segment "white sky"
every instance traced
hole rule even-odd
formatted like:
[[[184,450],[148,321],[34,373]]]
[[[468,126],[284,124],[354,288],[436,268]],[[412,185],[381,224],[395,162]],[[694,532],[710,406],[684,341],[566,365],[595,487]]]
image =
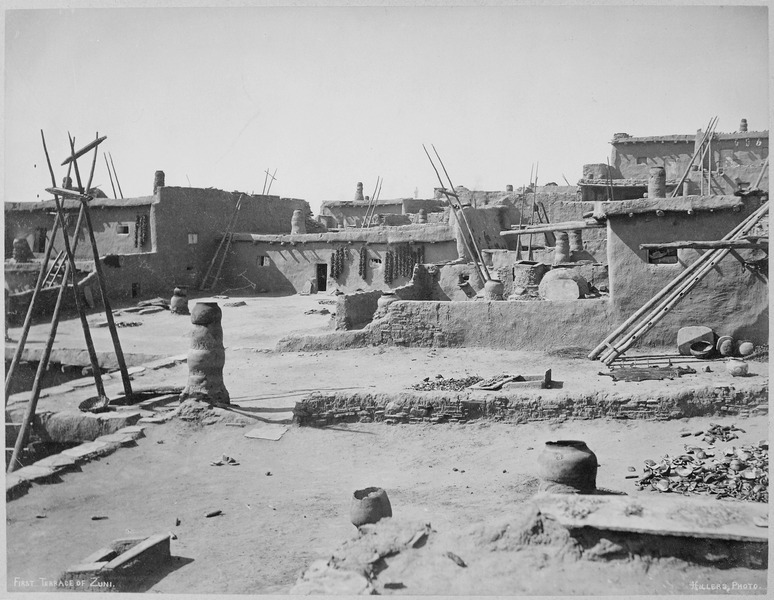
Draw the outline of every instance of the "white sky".
[[[718,114],[720,131],[734,131],[744,116],[752,130],[769,129],[768,9],[764,6],[513,6],[144,8],[5,10],[4,200],[25,201],[51,198],[43,189],[50,185],[38,130],[44,129],[55,166],[68,156],[67,131],[75,135],[78,148],[100,133],[109,137],[101,147],[112,154],[125,197],[151,194],[154,170],[165,170],[167,184],[261,193],[266,167],[279,170],[271,193],[307,199],[317,214],[321,200],[352,200],[358,180],[370,195],[378,174],[385,178],[381,198],[430,197],[437,180],[420,144],[436,144],[455,185],[492,191],[528,182],[532,164],[539,161],[539,182],[576,183],[584,163],[605,162],[613,132],[641,135],[693,133]],[[109,177],[100,151],[94,182],[112,197]],[[54,167],[59,181],[66,168]],[[91,159],[80,160],[85,172]]]

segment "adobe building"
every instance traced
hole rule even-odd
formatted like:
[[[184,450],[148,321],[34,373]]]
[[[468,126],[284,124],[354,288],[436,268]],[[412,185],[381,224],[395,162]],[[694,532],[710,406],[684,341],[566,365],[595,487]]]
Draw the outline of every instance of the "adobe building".
[[[213,258],[241,195],[242,199],[234,230],[254,232],[258,234],[276,234],[290,232],[291,216],[299,209],[306,219],[312,212],[305,200],[265,195],[252,195],[206,188],[164,186],[163,173],[158,172],[152,195],[125,199],[95,198],[88,204],[108,290],[113,298],[138,298],[159,295],[167,298],[175,286],[194,288],[200,284]],[[53,200],[33,203],[5,203],[6,260],[11,256],[13,240],[26,239],[36,258],[40,259],[54,222],[55,205]],[[93,270],[93,254],[83,229],[75,255],[80,267],[86,271]],[[77,219],[81,201],[65,200],[64,206],[68,228],[72,231]],[[54,256],[65,248],[60,230],[54,241]],[[38,271],[34,269],[25,287],[33,286]]]
[[[588,164],[583,166],[583,176],[578,183],[583,201],[603,201],[642,198],[647,191],[649,172],[652,167],[663,167],[666,171],[666,192],[671,193],[677,185],[695,153],[700,150],[699,156],[678,195],[715,195],[732,194],[752,187],[769,153],[768,131],[748,131],[747,122],[743,118],[738,131],[730,133],[713,133],[701,149],[704,133],[701,129],[694,135],[674,135],[634,137],[626,133],[617,133],[611,142],[612,148],[609,169],[607,164]],[[760,187],[768,190],[768,179]],[[699,160],[706,149],[704,160]]]
[[[336,229],[353,228],[375,225],[397,226],[420,222],[439,223],[448,220],[448,215],[444,217],[444,212],[449,210],[445,200],[437,198],[429,199],[402,198],[398,199],[378,199],[374,202],[367,196],[363,196],[362,183],[358,183],[354,199],[350,201],[325,201],[321,204],[319,220],[330,230]],[[366,224],[367,213],[370,216]],[[421,218],[420,211],[424,211]]]

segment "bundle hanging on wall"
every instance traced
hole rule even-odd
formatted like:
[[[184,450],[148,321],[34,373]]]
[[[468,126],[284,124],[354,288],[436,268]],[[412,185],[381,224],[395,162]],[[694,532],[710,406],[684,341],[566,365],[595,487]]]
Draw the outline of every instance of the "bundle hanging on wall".
[[[359,255],[359,274],[361,278],[365,280],[367,275],[368,254],[366,246],[362,246],[360,250]]]
[[[390,250],[388,250],[385,255],[384,264],[384,279],[385,283],[390,284],[394,280],[395,276],[394,267],[395,269],[395,257],[394,253]]]
[[[148,215],[136,215],[135,232],[135,247],[144,247],[147,237],[147,233]]]
[[[344,268],[344,263],[348,256],[347,250],[344,248],[337,248],[331,255],[331,277],[335,279],[339,278],[343,272]]]

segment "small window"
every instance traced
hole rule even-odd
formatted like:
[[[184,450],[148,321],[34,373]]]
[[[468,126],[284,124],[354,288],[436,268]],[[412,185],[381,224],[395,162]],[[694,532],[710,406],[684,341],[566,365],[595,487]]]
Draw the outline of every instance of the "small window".
[[[378,265],[382,264],[382,260],[378,258],[370,258],[370,264],[374,265]]]
[[[636,164],[641,165],[647,164],[647,158],[645,157],[637,157],[636,160]]]
[[[133,282],[131,285],[131,297],[134,298],[138,297],[140,294],[140,284],[137,282]]]
[[[189,245],[193,245],[198,243],[198,233],[188,233],[188,243]]]
[[[35,232],[34,241],[34,246],[33,251],[37,253],[41,253],[45,252],[45,250],[47,239],[47,228],[36,228]]]
[[[270,260],[268,256],[265,256],[261,255],[257,257],[257,266],[262,267],[266,267],[270,266]]]
[[[675,264],[678,262],[677,257],[677,249],[673,248],[666,249],[648,249],[648,264]]]
[[[128,235],[129,233],[129,229],[130,229],[128,225],[118,224],[116,228],[117,234],[122,235]]]

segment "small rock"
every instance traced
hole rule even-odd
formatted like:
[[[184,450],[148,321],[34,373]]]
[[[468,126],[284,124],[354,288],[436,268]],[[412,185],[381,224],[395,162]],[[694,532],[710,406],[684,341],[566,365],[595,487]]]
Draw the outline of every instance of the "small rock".
[[[181,524],[181,520],[178,518],[176,518],[176,520],[175,525],[178,526]]]
[[[272,476],[272,473],[269,471],[268,471],[264,474],[267,476]]]
[[[636,468],[632,466],[630,466],[626,469],[630,472],[636,472]]]
[[[445,556],[449,558],[455,562],[458,566],[463,567],[467,567],[467,566],[463,559],[457,555],[451,552],[446,552]]]
[[[204,516],[207,518],[209,518],[222,515],[222,510],[217,510],[209,512]]]
[[[92,520],[96,521],[99,520],[105,520],[109,518],[106,516],[92,516],[91,519]]]

